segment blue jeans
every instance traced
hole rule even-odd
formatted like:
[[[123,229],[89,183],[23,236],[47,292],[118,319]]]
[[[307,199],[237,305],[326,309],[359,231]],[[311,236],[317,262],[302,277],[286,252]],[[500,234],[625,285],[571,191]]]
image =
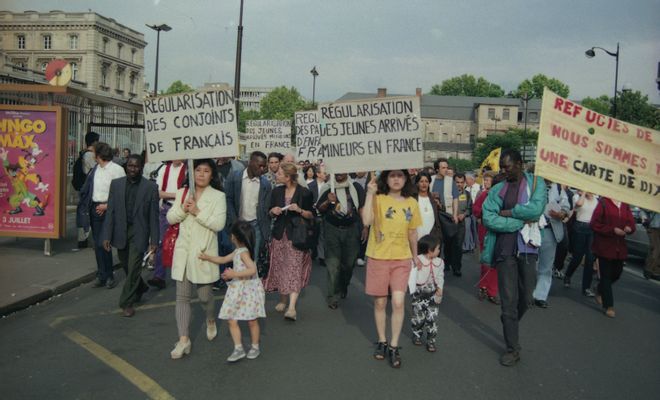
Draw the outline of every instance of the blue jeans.
[[[98,203],[93,203],[92,208],[90,211],[90,221],[94,242],[94,248],[97,265],[97,277],[100,282],[105,284],[108,279],[113,278],[113,264],[112,252],[106,251],[103,247],[101,235],[106,214],[100,216],[96,213],[95,208]]]
[[[263,235],[262,234],[257,220],[256,219],[252,221],[250,221],[250,223],[254,230],[255,234],[255,245],[253,255],[253,261],[256,263],[258,259],[259,252],[264,243]]]
[[[536,287],[533,293],[533,298],[537,300],[547,301],[552,282],[552,269],[554,264],[554,260],[556,252],[557,242],[551,227],[549,226],[541,230],[542,238],[541,247],[539,251],[537,269],[537,280]]]

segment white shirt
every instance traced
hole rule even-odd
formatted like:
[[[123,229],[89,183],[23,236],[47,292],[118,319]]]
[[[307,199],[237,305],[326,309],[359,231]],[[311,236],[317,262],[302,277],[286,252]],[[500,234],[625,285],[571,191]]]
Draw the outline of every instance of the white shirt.
[[[579,207],[575,206],[576,217],[576,221],[587,223],[590,223],[593,213],[598,203],[598,200],[596,196],[593,196],[591,200],[590,200],[585,197],[583,205]],[[575,194],[573,198],[573,204],[576,205],[581,196],[579,194]]]
[[[167,184],[167,193],[171,193],[175,194],[179,188],[178,187],[178,180],[181,170],[185,164],[181,163],[178,167],[171,163],[169,173]],[[164,166],[158,171],[157,182],[159,190],[163,190],[164,186],[164,175],[168,165]]]
[[[473,203],[476,199],[481,189],[481,187],[478,183],[474,183],[472,186],[468,186],[466,189],[470,194],[473,201]]]
[[[94,183],[92,199],[93,202],[102,203],[106,203],[108,200],[111,181],[125,176],[125,172],[123,168],[111,161],[103,167],[98,163],[94,177]]]
[[[434,225],[435,221],[434,214],[431,201],[429,197],[418,196],[418,201],[422,223],[422,225],[417,228],[418,239],[430,233]]]
[[[257,207],[260,184],[260,177],[248,178],[247,169],[243,170],[242,180],[240,206],[239,219],[245,221],[253,221],[257,219]]]

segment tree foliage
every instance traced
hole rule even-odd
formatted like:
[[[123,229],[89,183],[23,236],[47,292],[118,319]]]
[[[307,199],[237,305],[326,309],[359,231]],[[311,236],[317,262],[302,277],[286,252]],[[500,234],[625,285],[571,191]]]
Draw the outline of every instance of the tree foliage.
[[[439,85],[437,84],[432,87],[430,94],[434,95],[457,96],[493,97],[504,97],[504,90],[498,85],[490,82],[482,77],[476,78],[472,75],[464,74],[462,75],[445,80]]]
[[[581,105],[592,110],[605,115],[610,115],[611,111],[612,103],[611,99],[606,95],[602,95],[596,98],[587,97],[582,100]]]
[[[450,157],[448,159],[448,165],[453,168],[457,172],[471,172],[475,170],[479,165],[472,159],[462,159]]]
[[[253,110],[243,110],[242,104],[240,107],[239,114],[239,132],[245,132],[246,122],[248,120],[256,120],[261,119],[261,117],[259,111]]]
[[[525,133],[524,129],[512,128],[503,134],[493,134],[478,140],[478,145],[474,152],[473,159],[479,166],[490,153],[493,150],[499,147],[503,149],[514,149],[519,151],[523,151],[523,146],[531,146],[536,144],[538,140],[538,132],[529,130]]]
[[[276,88],[268,94],[261,100],[260,111],[260,115],[262,119],[291,120],[294,118],[294,113],[305,108],[306,103],[300,94],[294,87],[288,88],[282,86],[277,88]]]
[[[172,83],[165,92],[165,94],[173,94],[182,93],[193,92],[194,88],[191,86],[187,84],[182,82],[181,80],[177,80]]]
[[[554,78],[548,77],[542,74],[538,74],[529,79],[525,79],[519,84],[517,89],[511,93],[511,97],[521,98],[526,92],[530,98],[542,98],[544,86],[546,86],[555,93],[562,97],[568,97],[570,91],[568,85]]]

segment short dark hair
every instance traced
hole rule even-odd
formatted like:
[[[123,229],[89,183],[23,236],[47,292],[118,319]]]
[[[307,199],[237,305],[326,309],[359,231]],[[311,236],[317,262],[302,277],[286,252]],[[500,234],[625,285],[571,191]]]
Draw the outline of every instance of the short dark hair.
[[[111,147],[107,143],[101,142],[97,142],[95,145],[95,153],[97,157],[104,161],[111,161],[113,158],[113,152]]]
[[[522,158],[521,154],[518,150],[510,148],[502,151],[500,156],[500,160],[504,159],[504,158],[508,157],[514,162],[518,162],[522,163]]]
[[[95,132],[91,131],[87,133],[86,132],[85,138],[84,138],[86,146],[91,146],[98,142],[100,138],[100,135]]]
[[[256,241],[254,229],[249,222],[239,220],[234,223],[231,227],[230,233],[236,237],[237,241],[246,246],[248,250],[251,257],[254,251],[255,243]]]
[[[267,160],[271,160],[269,159],[275,157],[276,159],[277,157],[280,162],[283,159],[284,155],[278,152],[272,152],[270,153],[269,154]]]
[[[418,255],[425,255],[436,248],[436,247],[440,246],[440,240],[436,235],[427,234],[418,240],[417,247],[417,251]]]
[[[466,179],[466,175],[465,174],[461,172],[457,172],[454,176],[454,180],[456,180],[456,178],[462,178],[464,180]]]
[[[269,160],[268,159],[264,152],[258,151],[253,151],[250,156],[250,160],[252,160],[257,157],[262,158],[265,160]]]
[[[400,171],[405,175],[406,181],[401,191],[401,195],[404,197],[409,197],[413,196],[416,191],[413,183],[410,178],[410,175],[406,168]],[[377,180],[378,190],[378,194],[388,194],[390,189],[387,183],[387,179],[389,175],[393,170],[386,170],[382,171]]]
[[[217,166],[215,160],[211,159],[198,159],[193,162],[195,170],[199,165],[205,164],[208,165],[211,170],[211,177],[210,186],[217,190],[222,190],[221,182],[218,176]],[[193,173],[194,175],[194,170]]]
[[[144,166],[144,162],[142,157],[140,155],[136,154],[130,154],[127,158],[127,164],[129,160],[133,159],[138,161],[141,167],[142,167]]]
[[[439,169],[439,164],[442,162],[444,162],[448,164],[448,159],[446,158],[438,158],[434,163],[434,167],[436,171]]]
[[[129,148],[123,148],[123,151],[128,151],[130,155],[131,153],[132,155],[131,149]]]

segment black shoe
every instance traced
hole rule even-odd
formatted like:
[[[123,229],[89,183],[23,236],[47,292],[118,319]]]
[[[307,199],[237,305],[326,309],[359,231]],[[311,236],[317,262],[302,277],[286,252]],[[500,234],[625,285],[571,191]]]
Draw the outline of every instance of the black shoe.
[[[106,287],[106,283],[101,281],[97,278],[92,286],[94,288]]]
[[[115,282],[114,278],[109,278],[106,282],[106,287],[107,289],[111,289],[115,287],[116,285],[116,280]]]
[[[479,288],[478,298],[481,302],[482,301],[488,297],[487,293],[487,289],[485,288]]]
[[[135,314],[135,309],[131,306],[129,306],[123,309],[123,311],[122,316],[125,317],[130,318],[134,316]]]
[[[542,300],[534,299],[534,305],[541,308],[548,308],[548,304],[547,301]]]
[[[376,345],[373,355],[375,359],[380,360],[384,360],[387,354],[388,345],[387,342],[377,342]]]
[[[453,275],[459,277],[463,276],[462,275],[462,272],[459,270],[455,270],[454,272],[453,270]]]
[[[387,350],[388,358],[389,363],[392,368],[397,368],[397,369],[401,367],[401,359],[399,351],[402,347],[396,347],[388,346]]]
[[[507,367],[515,365],[520,359],[520,355],[518,351],[506,351],[500,358],[500,364]]]
[[[422,340],[420,338],[416,338],[416,337],[412,339],[412,341],[413,345],[417,346],[421,346],[422,344]]]
[[[435,345],[436,344],[432,342],[428,342],[426,346],[426,348],[428,352],[436,352],[437,350]]]
[[[158,278],[152,278],[154,279],[149,279],[147,282],[148,285],[156,288],[160,290],[165,289],[166,285],[166,284],[165,280]]]
[[[496,305],[500,305],[501,303],[501,302],[498,297],[494,296],[487,296],[488,301]]]

